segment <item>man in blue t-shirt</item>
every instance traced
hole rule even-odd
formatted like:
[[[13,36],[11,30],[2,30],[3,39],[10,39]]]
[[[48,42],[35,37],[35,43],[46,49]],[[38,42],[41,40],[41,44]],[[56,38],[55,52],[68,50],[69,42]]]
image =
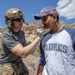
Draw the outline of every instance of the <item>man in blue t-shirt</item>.
[[[47,8],[43,8],[40,13],[35,15],[34,18],[37,20],[41,19],[45,29],[50,29],[50,31],[45,34],[42,39],[40,43],[40,57],[38,69],[37,75],[75,75],[75,29],[74,29],[60,25],[59,20],[59,15],[56,9],[51,7],[45,7]]]
[[[2,36],[2,56],[0,58],[0,75],[29,75],[28,69],[27,69],[25,65],[22,61],[22,58],[24,58],[28,56],[29,54],[33,52],[38,45],[39,41],[40,41],[43,30],[44,29],[37,31],[38,33],[38,35],[34,41],[30,44],[26,46],[26,43],[24,31],[21,29],[24,22],[23,14],[22,11],[17,8],[12,8],[8,10],[5,15],[5,20],[7,24],[8,27],[5,31]]]

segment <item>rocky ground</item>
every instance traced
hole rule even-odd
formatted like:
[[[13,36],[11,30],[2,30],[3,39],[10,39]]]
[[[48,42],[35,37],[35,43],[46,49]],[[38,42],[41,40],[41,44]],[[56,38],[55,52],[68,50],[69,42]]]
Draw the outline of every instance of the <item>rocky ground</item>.
[[[38,65],[39,56],[36,56],[32,54],[31,53],[28,57],[24,58],[23,57],[23,61],[26,65],[29,71],[29,75],[36,75],[37,71]]]

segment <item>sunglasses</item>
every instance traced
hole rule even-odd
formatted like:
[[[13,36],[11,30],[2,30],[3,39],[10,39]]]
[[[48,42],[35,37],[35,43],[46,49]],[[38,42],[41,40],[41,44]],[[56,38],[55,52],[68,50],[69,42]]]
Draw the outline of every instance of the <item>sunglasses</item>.
[[[24,19],[22,18],[16,18],[18,19],[13,19],[13,21],[19,22]]]

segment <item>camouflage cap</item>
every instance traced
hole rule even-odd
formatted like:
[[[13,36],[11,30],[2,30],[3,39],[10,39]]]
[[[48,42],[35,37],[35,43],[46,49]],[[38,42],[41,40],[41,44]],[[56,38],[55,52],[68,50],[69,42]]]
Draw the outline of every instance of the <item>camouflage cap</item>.
[[[23,17],[23,15],[22,11],[17,8],[12,8],[10,9],[6,12],[5,17],[12,20],[12,19],[21,18]]]

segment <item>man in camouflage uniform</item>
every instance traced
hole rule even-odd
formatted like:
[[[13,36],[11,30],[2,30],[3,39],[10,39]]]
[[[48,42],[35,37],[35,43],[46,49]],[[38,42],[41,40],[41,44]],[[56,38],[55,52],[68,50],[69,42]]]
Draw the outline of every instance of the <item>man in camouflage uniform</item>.
[[[24,31],[21,29],[24,22],[23,14],[22,11],[18,10],[20,9],[14,8],[12,8],[8,10],[5,15],[5,20],[8,26],[8,27],[5,31],[2,36],[2,55],[0,59],[0,74],[3,75],[29,75],[29,72],[25,65],[22,61],[22,57],[27,57],[30,53],[34,51],[38,44],[41,38],[39,34],[34,41],[30,44],[26,46],[26,43]],[[38,33],[40,34],[39,31]]]

